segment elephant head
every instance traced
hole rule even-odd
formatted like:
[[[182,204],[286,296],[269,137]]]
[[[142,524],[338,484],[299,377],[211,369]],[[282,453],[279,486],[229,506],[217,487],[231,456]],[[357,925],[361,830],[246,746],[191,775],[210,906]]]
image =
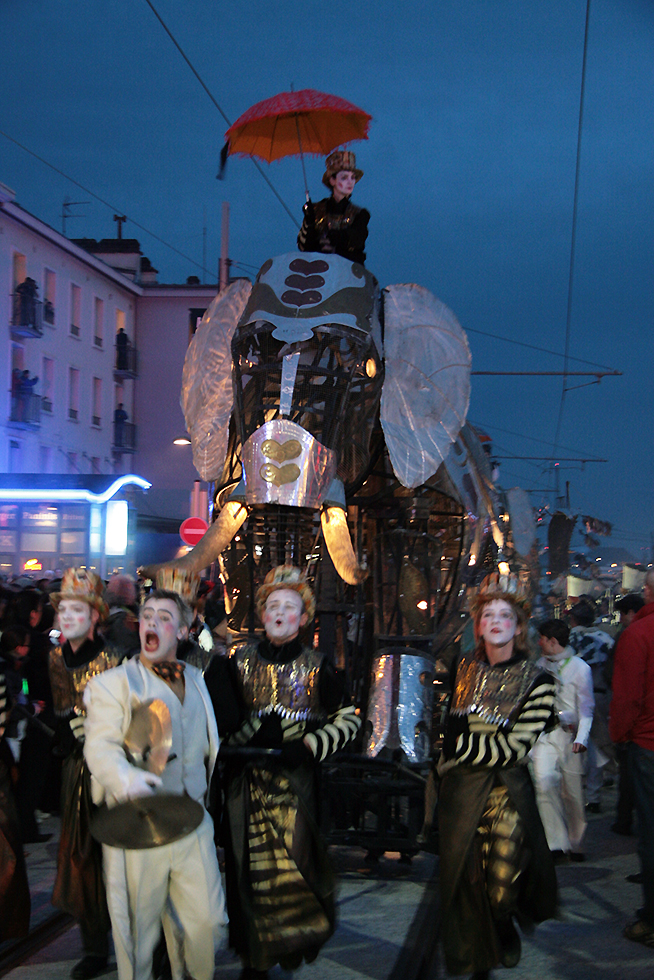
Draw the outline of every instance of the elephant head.
[[[362,581],[367,571],[357,561],[347,525],[346,489],[361,484],[369,466],[371,436],[379,414],[390,461],[398,481],[407,488],[423,484],[440,467],[465,420],[469,395],[470,355],[465,335],[452,313],[427,290],[415,285],[395,285],[380,291],[370,271],[339,256],[295,252],[266,261],[253,284],[238,280],[214,299],[194,337],[185,360],[181,401],[193,446],[194,461],[201,478],[222,484],[220,514],[198,546],[177,563],[199,571],[225,549],[253,507],[265,503],[321,509],[322,534],[338,574],[350,585]],[[240,479],[234,479],[233,458],[240,459]]]

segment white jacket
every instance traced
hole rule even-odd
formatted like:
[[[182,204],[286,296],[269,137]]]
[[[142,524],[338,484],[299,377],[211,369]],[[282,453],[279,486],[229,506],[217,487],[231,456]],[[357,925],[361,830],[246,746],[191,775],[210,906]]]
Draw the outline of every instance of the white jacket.
[[[86,710],[84,755],[92,777],[92,796],[96,805],[106,801],[110,804],[122,801],[128,797],[133,780],[142,778],[143,772],[129,763],[123,747],[124,739],[131,722],[132,710],[152,697],[152,683],[159,680],[135,658],[121,665],[96,676],[89,681],[84,696]],[[187,664],[184,675],[186,685],[194,685],[204,705],[209,752],[205,760],[207,792],[219,747],[218,733],[212,704],[201,671]]]
[[[572,646],[568,646],[554,658],[540,657],[536,664],[556,679],[556,694],[555,707],[562,725],[572,728],[574,732],[574,742],[587,746],[594,713],[593,681],[591,668],[587,663],[575,654]]]

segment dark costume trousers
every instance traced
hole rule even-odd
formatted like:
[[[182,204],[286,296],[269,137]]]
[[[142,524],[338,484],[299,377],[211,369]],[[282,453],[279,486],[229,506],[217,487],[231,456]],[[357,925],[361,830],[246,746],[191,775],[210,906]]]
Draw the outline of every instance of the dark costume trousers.
[[[230,925],[230,944],[247,964],[258,970],[266,970],[279,962],[285,969],[295,969],[305,960],[310,963],[333,932],[335,920],[334,885],[326,851],[315,822],[315,773],[312,765],[303,765],[292,771],[272,762],[269,769],[251,765],[227,773],[225,814],[226,894]]]
[[[502,961],[503,949],[489,899],[482,851],[484,839],[478,830],[491,790],[498,784],[506,787],[511,805],[520,816],[525,836],[525,869],[521,877],[515,912],[521,924],[537,923],[550,917],[556,912],[556,879],[554,867],[538,813],[533,786],[525,765],[502,769],[468,768],[463,766],[451,769],[443,776],[439,800],[440,869],[443,941],[447,970],[456,975],[491,969]]]
[[[80,925],[85,953],[101,957],[108,955],[108,937],[110,922],[103,879],[101,846],[90,834],[90,823],[93,810],[91,795],[90,774],[83,757],[81,743],[64,762],[62,767],[61,832],[57,862],[57,872],[52,898],[54,906],[73,915]]]

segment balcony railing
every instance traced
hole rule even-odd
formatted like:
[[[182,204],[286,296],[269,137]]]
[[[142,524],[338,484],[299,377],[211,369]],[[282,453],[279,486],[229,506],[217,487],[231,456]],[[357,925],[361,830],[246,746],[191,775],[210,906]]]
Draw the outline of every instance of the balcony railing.
[[[120,377],[137,377],[138,373],[138,350],[130,344],[126,346],[115,346],[115,360],[114,375]]]
[[[131,453],[136,452],[136,424],[127,422],[115,422],[113,424],[114,430],[113,434],[114,438],[113,443],[113,450],[120,453],[124,452]]]
[[[36,428],[40,426],[41,405],[42,401],[41,396],[29,392],[12,396],[12,402],[10,419],[10,423],[17,427],[32,428]]]
[[[12,295],[12,308],[11,333],[16,337],[41,337],[43,333],[43,303],[33,296],[17,288]]]

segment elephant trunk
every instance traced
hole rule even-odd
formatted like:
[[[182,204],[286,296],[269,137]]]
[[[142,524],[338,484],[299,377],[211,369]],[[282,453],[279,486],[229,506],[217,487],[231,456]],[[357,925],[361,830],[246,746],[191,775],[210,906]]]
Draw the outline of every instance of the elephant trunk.
[[[340,506],[326,506],[321,513],[321,520],[323,535],[328,551],[336,570],[339,575],[347,584],[356,585],[364,581],[368,574],[368,570],[358,564],[350,535],[345,511]]]
[[[248,509],[238,501],[228,501],[213,524],[209,528],[195,547],[187,554],[181,558],[168,562],[146,566],[138,570],[142,576],[155,579],[158,571],[164,568],[178,568],[197,573],[209,565],[225,550],[248,516]]]

